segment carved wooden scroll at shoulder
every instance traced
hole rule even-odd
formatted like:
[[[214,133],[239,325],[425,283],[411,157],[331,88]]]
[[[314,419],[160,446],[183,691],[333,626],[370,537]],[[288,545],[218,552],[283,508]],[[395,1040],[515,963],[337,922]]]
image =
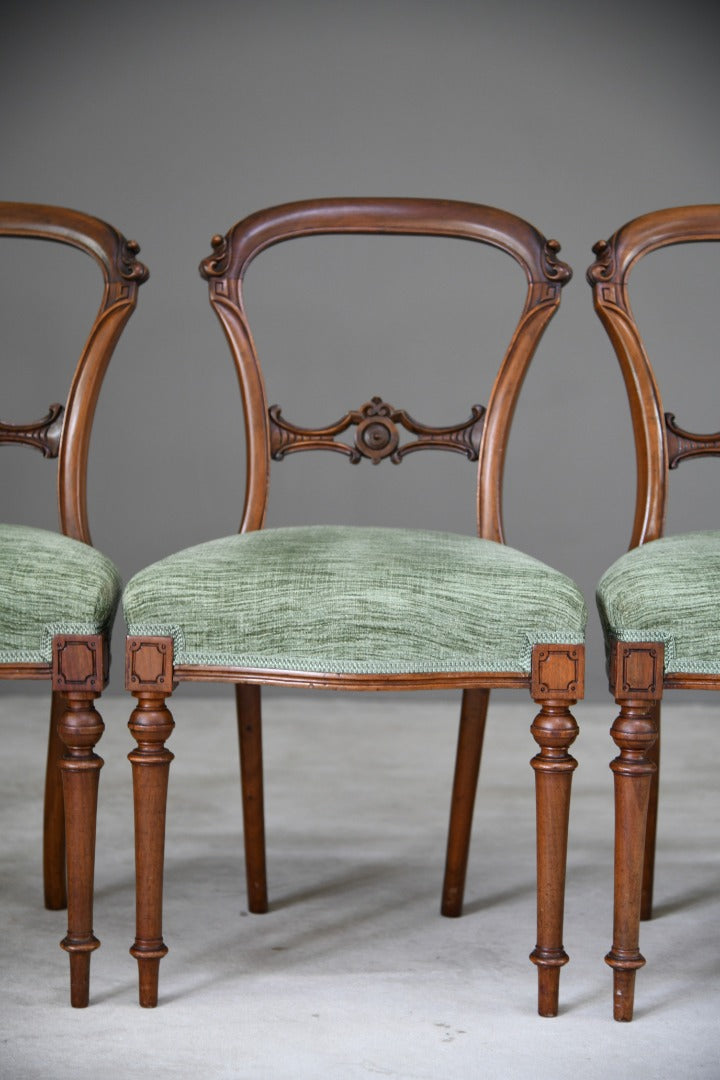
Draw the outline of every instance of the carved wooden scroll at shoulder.
[[[543,254],[543,264],[546,276],[551,281],[556,282],[563,286],[572,279],[572,268],[558,257],[561,247],[560,243],[554,239],[549,239],[544,243]]]
[[[140,246],[135,240],[128,240],[121,236],[118,257],[118,264],[121,277],[127,281],[135,281],[138,285],[145,282],[149,276],[148,269],[137,257],[140,251]]]
[[[152,636],[142,637],[128,636],[126,644],[126,688],[131,691],[156,688],[171,692],[173,684],[173,639],[169,637]]]
[[[271,437],[271,453],[274,460],[281,460],[289,453],[307,450],[329,450],[345,454],[353,465],[366,458],[376,465],[386,457],[398,465],[407,454],[424,449],[440,449],[463,453],[470,461],[478,459],[485,409],[482,405],[472,405],[470,418],[461,424],[445,427],[432,427],[418,423],[403,410],[395,408],[378,397],[374,397],[357,411],[349,412],[334,424],[322,429],[300,428],[284,419],[279,406],[273,405],[269,410]],[[354,444],[338,441],[334,437],[356,425]],[[417,436],[415,440],[401,446],[398,425]]]
[[[677,426],[675,420],[675,415],[671,413],[665,413],[665,420],[667,436],[668,458],[669,469],[676,469],[679,462],[685,458],[720,455],[720,432],[709,434],[697,434],[689,432]]]
[[[11,424],[0,421],[0,443],[10,444],[12,443],[28,445],[40,450],[45,458],[57,458],[63,426],[64,406],[58,403],[50,405],[47,415],[40,420],[25,424]]]
[[[531,695],[536,700],[549,697],[554,699],[575,700],[582,698],[584,693],[584,665],[585,653],[583,645],[556,645],[534,645],[532,654]]]
[[[52,683],[53,689],[62,692],[87,690],[101,692],[107,681],[109,661],[109,650],[105,641],[101,635],[57,635],[53,638]]]
[[[610,658],[610,688],[616,699],[628,698],[644,700],[660,700],[663,692],[664,648],[663,643],[636,643],[616,642],[612,647]]]

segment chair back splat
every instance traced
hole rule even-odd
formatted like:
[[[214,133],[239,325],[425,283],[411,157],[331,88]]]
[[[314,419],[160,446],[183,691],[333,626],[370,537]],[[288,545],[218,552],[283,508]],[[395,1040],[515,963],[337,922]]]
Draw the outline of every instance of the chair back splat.
[[[270,461],[301,450],[326,449],[346,453],[354,463],[365,457],[375,462],[389,456],[396,464],[408,452],[428,448],[452,449],[478,461],[478,530],[481,537],[502,541],[502,477],[505,449],[515,406],[526,371],[545,328],[560,303],[560,289],[571,277],[570,268],[558,258],[559,245],[513,214],[497,209],[463,202],[415,199],[357,199],[314,200],[287,204],[256,213],[212,240],[213,253],[201,262],[201,274],[209,281],[210,301],[224,329],[236,364],[247,422],[247,478],[245,506],[241,526],[243,532],[263,528],[267,507]],[[325,429],[299,428],[284,418],[278,405],[268,407],[263,376],[243,302],[243,278],[251,262],[266,248],[293,238],[323,234],[385,234],[454,237],[482,243],[505,251],[522,267],[527,281],[527,294],[521,316],[495,381],[487,407],[473,406],[469,420],[452,428],[430,428],[413,420],[407,413],[375,398]],[[336,441],[336,436],[355,424],[357,429],[353,445]],[[400,445],[397,424],[419,437],[413,442]]]

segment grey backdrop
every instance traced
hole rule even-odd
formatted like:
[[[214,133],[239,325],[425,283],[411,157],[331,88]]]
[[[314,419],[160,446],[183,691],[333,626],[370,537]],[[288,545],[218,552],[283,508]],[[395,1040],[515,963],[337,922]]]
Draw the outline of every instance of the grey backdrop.
[[[590,601],[589,697],[604,696],[603,657],[592,595],[598,575],[628,544],[634,492],[632,444],[623,385],[584,281],[592,244],[638,213],[666,206],[719,200],[717,5],[690,0],[681,6],[654,3],[365,1],[177,3],[5,3],[0,41],[2,198],[57,203],[95,213],[140,242],[152,275],[110,368],[96,420],[89,487],[94,543],[116,560],[124,576],[168,552],[236,529],[244,494],[243,434],[235,376],[196,267],[212,236],[253,210],[289,199],[349,194],[436,196],[485,202],[513,210],[559,241],[576,274],[536,356],[516,417],[507,467],[506,539],[574,576]],[[306,240],[268,252],[247,281],[271,396],[301,425],[328,422],[377,393],[431,424],[461,420],[473,402],[483,403],[524,290],[510,259],[457,242],[355,238],[351,244]],[[270,523],[342,520],[473,530],[474,469],[454,455],[419,455],[400,466],[352,467],[336,455],[310,455],[275,466]],[[58,249],[41,271],[35,246],[14,241],[2,262],[2,287],[15,292],[1,319],[4,373],[0,415],[17,421],[36,417],[63,392],[86,327],[75,318],[93,306],[75,298],[77,280],[96,290],[96,271],[85,257]],[[686,247],[649,260],[636,273],[635,308],[647,331],[666,402],[682,426],[705,431],[720,428],[716,381],[694,377],[717,374],[716,286],[707,280],[712,250]],[[32,452],[3,448],[3,518],[52,525],[53,468]],[[683,464],[673,486],[670,529],[716,526],[720,471],[706,461]],[[39,317],[43,296],[58,302],[55,322]],[[265,301],[269,290],[286,305],[280,320]],[[121,663],[116,662],[111,685],[121,687]],[[710,498],[704,505],[696,498],[701,483]]]

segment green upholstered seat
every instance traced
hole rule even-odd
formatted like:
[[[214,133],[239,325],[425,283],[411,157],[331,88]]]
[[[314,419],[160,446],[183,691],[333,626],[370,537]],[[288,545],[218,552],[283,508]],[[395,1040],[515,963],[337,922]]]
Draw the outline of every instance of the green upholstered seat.
[[[647,543],[626,553],[608,569],[598,585],[597,600],[607,639],[623,641],[662,641],[665,645],[665,671],[670,672],[720,674],[720,531],[707,531],[672,536]]]
[[[32,527],[0,524],[0,663],[46,663],[52,660],[51,639],[54,634],[94,634],[106,632],[112,624],[121,591],[120,577],[112,562],[92,547],[59,534]]]
[[[569,578],[526,555],[498,543],[448,533],[363,527],[316,526],[262,530],[212,541],[175,554],[141,571],[127,584],[123,606],[131,635],[173,635],[176,663],[347,674],[483,671],[529,672],[532,643],[582,643],[586,612],[583,598]]]

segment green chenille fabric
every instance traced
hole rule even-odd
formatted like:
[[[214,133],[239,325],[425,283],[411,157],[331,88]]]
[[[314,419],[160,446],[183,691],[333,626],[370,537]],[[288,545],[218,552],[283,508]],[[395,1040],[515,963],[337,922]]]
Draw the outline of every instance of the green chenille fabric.
[[[52,637],[56,634],[94,634],[107,632],[112,623],[121,591],[121,580],[112,562],[90,546],[59,534],[32,527],[0,524],[0,663],[44,663],[52,660]]]
[[[649,642],[657,641],[665,643],[665,668],[666,672],[720,674],[720,531],[708,531],[677,535],[650,542],[626,553],[608,569],[599,583],[597,593],[598,607],[608,641]]]
[[[526,555],[498,543],[448,533],[363,527],[316,526],[271,529],[216,540],[182,551],[143,570],[127,584],[123,608],[131,633],[173,636],[176,663],[340,674],[529,671],[533,643],[580,644],[587,615],[582,595],[567,577]]]

